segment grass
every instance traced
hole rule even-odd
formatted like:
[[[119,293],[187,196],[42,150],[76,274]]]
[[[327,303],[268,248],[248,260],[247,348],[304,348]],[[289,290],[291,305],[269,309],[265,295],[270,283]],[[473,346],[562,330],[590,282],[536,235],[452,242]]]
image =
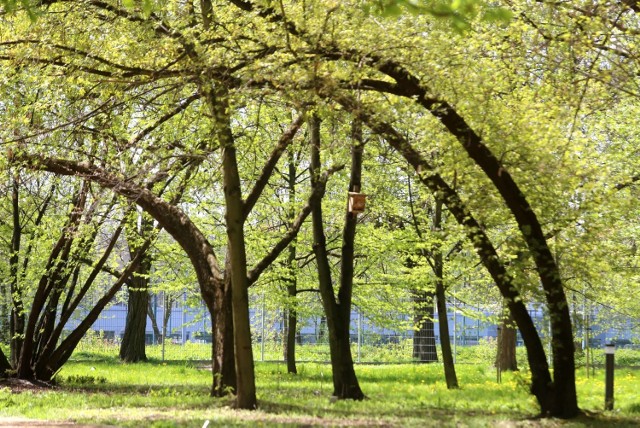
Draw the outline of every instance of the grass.
[[[355,361],[366,363],[408,363],[412,361],[412,339],[403,339],[395,343],[366,343],[360,346],[360,353],[356,344],[352,344],[352,354]],[[159,361],[202,361],[210,359],[211,353],[211,344],[189,342],[184,345],[169,343],[165,344],[164,351],[162,345],[146,345],[146,351],[148,358]],[[119,352],[119,344],[96,337],[87,336],[79,345],[71,358],[76,360],[99,359],[108,359]],[[492,361],[496,354],[496,340],[487,341],[481,340],[479,345],[467,346],[457,345],[456,350],[456,358],[459,363],[468,364],[476,364],[480,362]],[[329,347],[326,342],[316,344],[305,344],[296,346],[296,356],[298,361],[307,362],[329,362]],[[254,358],[259,361],[280,361],[283,357],[283,344],[279,341],[267,341],[263,346],[259,343],[254,344],[253,349]],[[616,361],[619,365],[640,367],[640,350],[624,349],[616,349]],[[604,353],[602,349],[593,349],[592,363],[598,366],[604,366]],[[522,346],[517,348],[518,367],[527,367],[526,350]],[[585,366],[585,354],[581,352],[576,352],[576,366],[580,368]],[[437,350],[439,358],[441,359],[439,346]]]
[[[312,363],[300,364],[298,376],[288,375],[282,363],[256,363],[258,395],[260,407],[257,411],[236,411],[229,408],[231,398],[214,399],[207,396],[212,373],[191,363],[157,362],[128,365],[111,358],[98,361],[77,361],[68,363],[58,375],[58,388],[13,394],[8,388],[0,389],[0,417],[15,417],[107,425],[168,427],[181,426],[201,427],[207,419],[212,426],[410,426],[598,426],[603,425],[640,426],[640,370],[622,369],[616,372],[616,410],[602,413],[604,384],[602,370],[597,370],[595,377],[586,379],[580,371],[577,383],[581,408],[597,414],[571,422],[531,420],[537,409],[534,399],[527,393],[526,376],[522,374],[503,374],[501,384],[496,383],[494,369],[487,365],[461,365],[457,367],[462,389],[448,392],[443,381],[441,364],[417,365],[358,365],[356,370],[368,399],[361,402],[343,401],[331,403],[331,374],[329,365]]]

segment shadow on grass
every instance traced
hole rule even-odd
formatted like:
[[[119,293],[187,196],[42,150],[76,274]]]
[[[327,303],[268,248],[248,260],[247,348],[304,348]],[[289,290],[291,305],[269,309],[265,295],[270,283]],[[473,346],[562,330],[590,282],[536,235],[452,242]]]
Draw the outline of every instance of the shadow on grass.
[[[421,407],[412,409],[398,409],[385,412],[384,417],[391,419],[407,420],[408,418],[429,421],[430,424],[455,420],[479,421],[486,418],[486,422],[493,421],[497,423],[501,421],[508,422],[506,426],[527,427],[561,427],[565,426],[596,427],[608,426],[636,428],[640,426],[640,417],[614,415],[596,412],[586,412],[573,419],[565,420],[532,416],[528,417],[519,412],[511,412],[489,413],[471,409],[446,409],[435,407]],[[260,400],[259,407],[264,412],[274,414],[288,414],[293,413],[303,415],[326,416],[341,418],[347,417],[366,418],[376,417],[371,411],[335,408],[330,405],[318,407],[276,402],[265,400]]]

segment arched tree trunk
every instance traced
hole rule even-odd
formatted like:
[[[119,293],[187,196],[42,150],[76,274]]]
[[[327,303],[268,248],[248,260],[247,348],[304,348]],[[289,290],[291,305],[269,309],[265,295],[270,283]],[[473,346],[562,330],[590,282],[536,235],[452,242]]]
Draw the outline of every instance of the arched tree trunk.
[[[537,394],[543,414],[557,417],[570,418],[579,414],[575,383],[575,366],[572,327],[568,304],[559,269],[549,248],[541,225],[533,208],[511,175],[508,169],[489,148],[481,137],[465,120],[452,105],[445,100],[433,97],[428,89],[423,86],[420,80],[400,64],[378,58],[372,60],[379,71],[395,80],[395,84],[387,87],[390,91],[398,95],[411,98],[440,121],[450,134],[458,140],[470,158],[484,173],[490,179],[517,223],[522,236],[535,263],[537,272],[544,292],[552,326],[552,352],[554,372],[553,381],[546,386],[538,386],[546,392]],[[357,60],[361,60],[360,56],[356,56]]]
[[[227,334],[233,335],[236,377],[236,406],[244,408],[255,408],[255,389],[248,306],[248,285],[254,283],[265,269],[273,262],[295,237],[308,215],[324,194],[329,172],[323,174],[314,186],[306,205],[302,208],[292,226],[251,271],[247,270],[244,244],[243,223],[265,187],[276,166],[281,155],[296,134],[302,122],[302,116],[295,120],[282,136],[264,167],[261,175],[245,201],[241,199],[237,162],[230,126],[229,107],[224,88],[216,86],[217,94],[207,93],[206,97],[217,125],[213,137],[223,145],[223,172],[225,183],[225,197],[227,212],[228,265],[223,275],[211,244],[188,216],[172,203],[165,201],[146,188],[142,187],[87,162],[77,162],[22,153],[11,159],[35,170],[46,170],[57,174],[83,177],[112,190],[140,206],[150,215],[171,235],[187,254],[194,268],[202,296],[211,312],[214,325],[224,339],[216,340],[216,344],[225,344],[229,342]],[[233,329],[216,319],[221,307],[232,308]],[[214,352],[217,356],[222,351],[214,347]],[[227,353],[220,361],[227,361]],[[213,372],[214,378],[221,373]],[[222,375],[223,381],[229,377]],[[221,325],[227,326],[223,331]]]

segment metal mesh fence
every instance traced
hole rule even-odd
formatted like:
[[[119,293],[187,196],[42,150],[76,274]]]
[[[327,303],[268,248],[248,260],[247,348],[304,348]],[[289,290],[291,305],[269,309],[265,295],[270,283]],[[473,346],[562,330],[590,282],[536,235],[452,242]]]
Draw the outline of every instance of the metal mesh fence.
[[[205,305],[189,306],[185,295],[171,301],[156,295],[151,304],[152,312],[147,318],[147,357],[160,360],[209,360],[211,356],[211,321]],[[364,363],[399,363],[419,361],[441,361],[439,354],[440,338],[438,332],[437,314],[434,322],[427,328],[406,328],[410,314],[398,313],[398,319],[402,320],[398,328],[379,327],[365,314],[355,309],[352,313],[351,340],[354,361]],[[482,319],[468,316],[469,311],[461,311],[459,305],[447,305],[450,336],[456,362],[462,363],[480,358],[490,361],[494,358],[498,328],[489,318]],[[251,312],[254,358],[259,361],[284,361],[286,314],[283,310],[270,310],[258,302],[254,302]],[[123,304],[114,304],[103,312],[100,318],[92,327],[92,331],[77,348],[73,358],[84,358],[98,350],[106,355],[117,355],[119,344],[124,332],[127,307]],[[325,320],[321,317],[313,317],[301,321],[296,337],[296,360],[300,361],[329,362],[329,349]],[[578,347],[601,348],[607,339],[616,336],[619,347],[634,348],[634,338],[630,328],[625,330],[624,325],[616,331],[601,329],[593,323],[577,326],[577,335],[583,338]],[[532,309],[531,314],[539,329],[543,340],[547,340],[549,332],[548,320],[542,311]],[[151,316],[155,317],[157,328],[153,328]],[[75,328],[74,322],[69,322],[68,329]],[[523,344],[518,336],[518,346]]]

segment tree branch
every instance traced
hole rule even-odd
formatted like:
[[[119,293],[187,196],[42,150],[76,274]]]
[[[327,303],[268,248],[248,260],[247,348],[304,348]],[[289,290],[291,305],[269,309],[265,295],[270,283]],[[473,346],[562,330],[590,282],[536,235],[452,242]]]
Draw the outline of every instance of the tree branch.
[[[249,286],[254,284],[265,269],[271,264],[296,236],[303,223],[310,213],[314,205],[320,201],[324,195],[327,181],[331,174],[343,168],[344,164],[332,168],[322,174],[315,184],[312,192],[307,202],[291,225],[286,233],[263,259],[258,262],[254,268],[247,273]]]
[[[250,193],[245,200],[243,209],[244,221],[248,217],[267,184],[278,162],[285,150],[291,143],[297,132],[302,124],[305,116],[301,114],[293,121],[287,130],[283,133],[262,170],[260,175]]]

